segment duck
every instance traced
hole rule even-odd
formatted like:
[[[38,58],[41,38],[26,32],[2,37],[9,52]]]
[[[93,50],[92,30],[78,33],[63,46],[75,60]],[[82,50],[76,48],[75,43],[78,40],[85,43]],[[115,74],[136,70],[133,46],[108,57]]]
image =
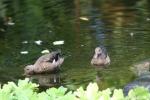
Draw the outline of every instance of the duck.
[[[33,65],[29,65],[25,66],[24,71],[24,75],[28,75],[39,74],[44,73],[53,72],[59,69],[61,65],[62,65],[64,61],[64,57],[60,57],[60,52],[56,51],[54,51],[49,53],[48,53],[44,55],[43,55],[37,59],[37,60]]]
[[[93,65],[99,67],[104,67],[110,64],[110,58],[106,50],[103,46],[100,46],[95,48],[95,52],[91,61],[91,65]]]

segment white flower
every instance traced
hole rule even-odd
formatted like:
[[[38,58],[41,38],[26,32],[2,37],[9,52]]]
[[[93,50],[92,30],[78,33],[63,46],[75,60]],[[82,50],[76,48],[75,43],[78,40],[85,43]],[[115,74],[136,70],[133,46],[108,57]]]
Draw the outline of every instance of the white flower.
[[[40,40],[34,41],[36,43],[34,44],[41,45],[42,41]]]
[[[46,50],[41,51],[42,54],[49,53],[50,53],[50,51],[46,49]]]
[[[24,54],[28,54],[30,52],[26,51],[22,51],[19,53]]]
[[[53,45],[60,45],[64,44],[64,40],[59,40],[61,41],[55,41],[54,40]]]

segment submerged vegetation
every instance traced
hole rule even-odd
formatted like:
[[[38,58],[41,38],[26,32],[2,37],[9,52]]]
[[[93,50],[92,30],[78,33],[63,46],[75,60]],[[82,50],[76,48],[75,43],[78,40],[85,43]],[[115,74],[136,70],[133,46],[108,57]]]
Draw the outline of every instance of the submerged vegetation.
[[[62,86],[58,88],[50,88],[45,91],[39,92],[38,91],[38,84],[37,84],[30,82],[28,78],[24,79],[26,80],[19,80],[17,85],[13,82],[8,82],[8,84],[4,84],[0,89],[0,100],[138,100],[148,100],[149,97],[150,99],[150,94],[148,90],[142,87],[138,87],[134,89],[130,90],[128,96],[124,96],[123,91],[122,89],[118,89],[112,90],[108,88],[108,89],[101,91],[99,91],[99,89],[96,83],[89,83],[85,91],[82,87],[81,87],[74,91],[70,91],[66,88],[62,87]]]

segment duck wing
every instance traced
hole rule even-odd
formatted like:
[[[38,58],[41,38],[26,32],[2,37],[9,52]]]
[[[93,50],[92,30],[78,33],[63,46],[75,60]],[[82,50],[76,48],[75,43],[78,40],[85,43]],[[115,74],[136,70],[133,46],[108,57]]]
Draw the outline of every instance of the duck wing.
[[[55,56],[59,54],[58,52],[52,52],[47,54],[46,54],[37,59],[37,62],[36,60],[35,64],[39,64],[43,62],[51,62],[52,63],[54,59],[57,60],[58,60],[58,56]]]
[[[53,71],[55,70],[63,63],[64,59],[65,58],[61,58],[57,61],[52,63],[50,62],[42,62],[38,64],[35,64],[36,68],[33,70],[37,73],[41,73]]]

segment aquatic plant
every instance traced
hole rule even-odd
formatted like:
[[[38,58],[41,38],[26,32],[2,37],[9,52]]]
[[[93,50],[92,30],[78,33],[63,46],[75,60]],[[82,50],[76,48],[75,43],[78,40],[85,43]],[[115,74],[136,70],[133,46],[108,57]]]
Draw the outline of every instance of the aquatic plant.
[[[24,79],[26,80],[19,80],[17,84],[16,84],[13,82],[9,82],[0,87],[0,100],[149,100],[150,96],[150,94],[148,90],[142,87],[138,87],[134,89],[130,90],[128,96],[124,96],[123,91],[122,89],[118,89],[112,90],[108,88],[108,89],[101,91],[98,88],[97,84],[95,83],[89,83],[85,91],[82,87],[79,88],[75,91],[70,91],[66,88],[62,87],[62,86],[58,88],[50,88],[45,91],[39,92],[38,91],[38,86],[40,85],[30,82],[28,78]]]

